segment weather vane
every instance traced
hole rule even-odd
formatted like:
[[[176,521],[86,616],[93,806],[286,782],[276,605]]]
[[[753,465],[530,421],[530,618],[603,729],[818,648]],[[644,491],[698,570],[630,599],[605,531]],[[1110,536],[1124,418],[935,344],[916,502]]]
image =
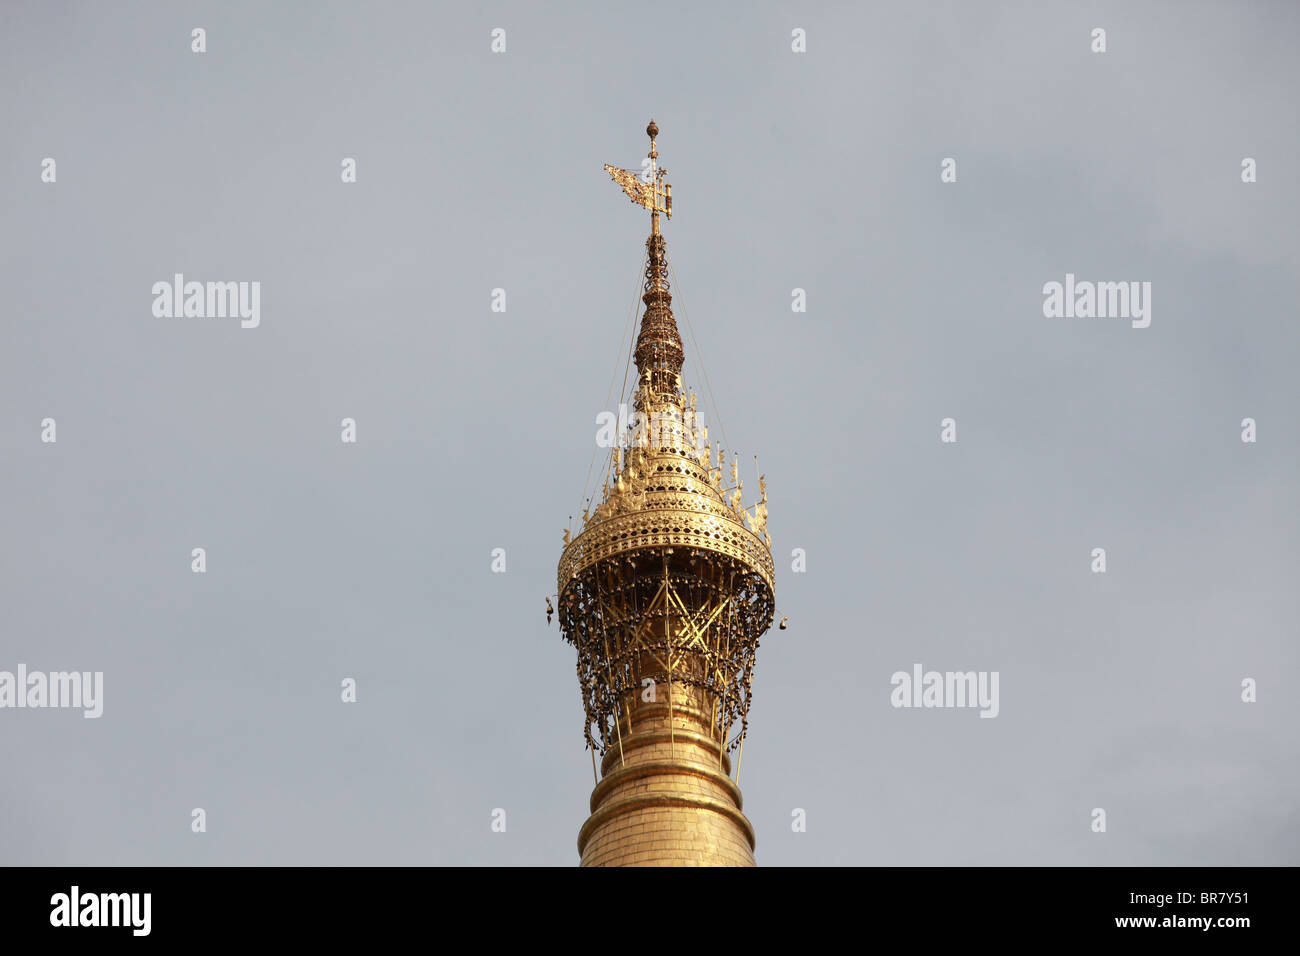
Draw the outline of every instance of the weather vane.
[[[652,214],[652,235],[659,235],[659,214],[663,213],[671,220],[672,202],[671,185],[664,180],[668,170],[657,166],[658,153],[655,138],[660,130],[651,118],[646,130],[651,142],[647,159],[643,161],[641,174],[606,164],[604,168],[623,189],[633,202],[650,210]]]

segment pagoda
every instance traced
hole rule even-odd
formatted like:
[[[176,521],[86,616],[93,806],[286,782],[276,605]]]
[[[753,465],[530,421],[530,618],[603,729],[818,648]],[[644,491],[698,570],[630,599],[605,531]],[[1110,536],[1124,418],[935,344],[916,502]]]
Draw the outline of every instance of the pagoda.
[[[632,397],[632,423],[612,445],[601,486],[582,515],[581,527],[566,529],[559,563],[555,609],[564,638],[575,647],[586,742],[601,770],[590,800],[590,815],[579,832],[578,849],[582,866],[674,865],[754,866],[755,832],[744,813],[737,779],[747,728],[757,648],[774,617],[774,579],[765,478],[759,477],[759,494],[747,505],[736,459],[727,466],[723,447],[714,448],[696,413],[696,396],[683,387],[684,346],[673,313],[666,245],[660,218],[672,218],[672,192],[658,161],[657,125],[651,119],[649,157],[640,172],[604,167],[635,203],[650,211],[651,227],[646,246],[641,320],[633,354],[638,375]]]

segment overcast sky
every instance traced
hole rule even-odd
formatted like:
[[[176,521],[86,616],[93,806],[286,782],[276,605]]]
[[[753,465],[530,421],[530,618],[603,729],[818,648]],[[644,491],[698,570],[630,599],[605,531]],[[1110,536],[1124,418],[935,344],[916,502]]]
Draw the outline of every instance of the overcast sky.
[[[675,193],[667,227],[679,324],[693,327],[684,376],[702,390],[701,359],[751,488],[754,454],[768,479],[779,610],[791,627],[763,639],[740,781],[761,864],[1300,864],[1298,397],[1297,6],[1289,3],[993,3],[521,4],[9,3],[0,8],[0,316],[0,669],[103,671],[103,713],[0,709],[0,862],[22,864],[572,864],[592,785],[572,649],[543,617],[568,516],[576,513],[638,275],[647,223],[600,167],[638,167],[652,115]],[[891,707],[891,674],[924,668],[999,672],[1000,713]],[[261,322],[154,316],[152,284],[185,278],[261,282]],[[1078,280],[1152,282],[1151,321],[1043,317],[1044,283]],[[357,160],[357,183],[341,183],[342,158]],[[939,182],[943,158],[956,159],[957,182]],[[190,52],[193,28],[206,29],[207,53]],[[1242,183],[1242,158],[1256,159],[1258,182]],[[791,549],[805,549],[807,573],[791,572]],[[493,548],[506,549],[507,573],[491,572]]]

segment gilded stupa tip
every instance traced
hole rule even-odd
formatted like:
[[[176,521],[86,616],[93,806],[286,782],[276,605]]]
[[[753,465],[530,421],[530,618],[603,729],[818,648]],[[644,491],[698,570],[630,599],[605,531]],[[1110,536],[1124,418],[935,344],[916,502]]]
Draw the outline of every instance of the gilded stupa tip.
[[[697,396],[683,387],[684,348],[672,309],[666,242],[660,231],[660,216],[672,217],[671,187],[659,162],[654,119],[646,126],[651,148],[639,171],[604,166],[632,201],[652,213],[642,294],[644,309],[633,353],[639,375],[632,396],[633,420],[609,424],[596,441],[611,450],[607,470],[594,502],[587,498],[576,537],[566,529],[557,574],[557,601],[546,610],[558,616],[562,637],[576,649],[585,738],[597,777],[596,754],[602,755],[589,817],[578,835],[582,865],[753,865],[754,830],[742,813],[739,786],[731,777],[733,755],[738,779],[759,639],[773,625],[775,595],[765,476],[759,476],[759,497],[748,510],[737,462],[714,444],[696,413]]]

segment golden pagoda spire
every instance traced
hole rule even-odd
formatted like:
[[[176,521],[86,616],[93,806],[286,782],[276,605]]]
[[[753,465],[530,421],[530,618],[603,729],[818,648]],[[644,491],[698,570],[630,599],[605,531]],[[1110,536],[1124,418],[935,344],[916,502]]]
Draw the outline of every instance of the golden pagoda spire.
[[[680,374],[684,359],[682,342],[672,315],[665,242],[660,230],[660,212],[671,220],[672,210],[671,185],[666,182],[667,169],[658,166],[657,137],[659,128],[652,118],[646,129],[650,142],[650,149],[641,175],[606,164],[604,168],[635,203],[651,210],[651,233],[647,240],[647,265],[643,298],[646,307],[634,357],[648,394],[663,397],[680,387]]]
[[[643,175],[605,166],[634,202],[652,211],[641,325],[634,354],[640,376],[634,397],[638,427],[614,450],[611,473],[577,537],[567,540],[557,568],[558,617],[565,639],[575,646],[588,747],[602,754],[601,778],[591,796],[591,815],[578,836],[582,865],[753,865],[754,830],[744,815],[730,760],[745,738],[758,640],[773,624],[774,573],[766,526],[766,479],[752,517],[742,506],[743,484],[734,473],[731,487],[724,487],[721,450],[715,468],[707,429],[696,420],[695,397],[682,388],[683,346],[672,311],[660,214],[671,217],[671,189],[659,164],[654,120],[646,127],[652,143]]]

